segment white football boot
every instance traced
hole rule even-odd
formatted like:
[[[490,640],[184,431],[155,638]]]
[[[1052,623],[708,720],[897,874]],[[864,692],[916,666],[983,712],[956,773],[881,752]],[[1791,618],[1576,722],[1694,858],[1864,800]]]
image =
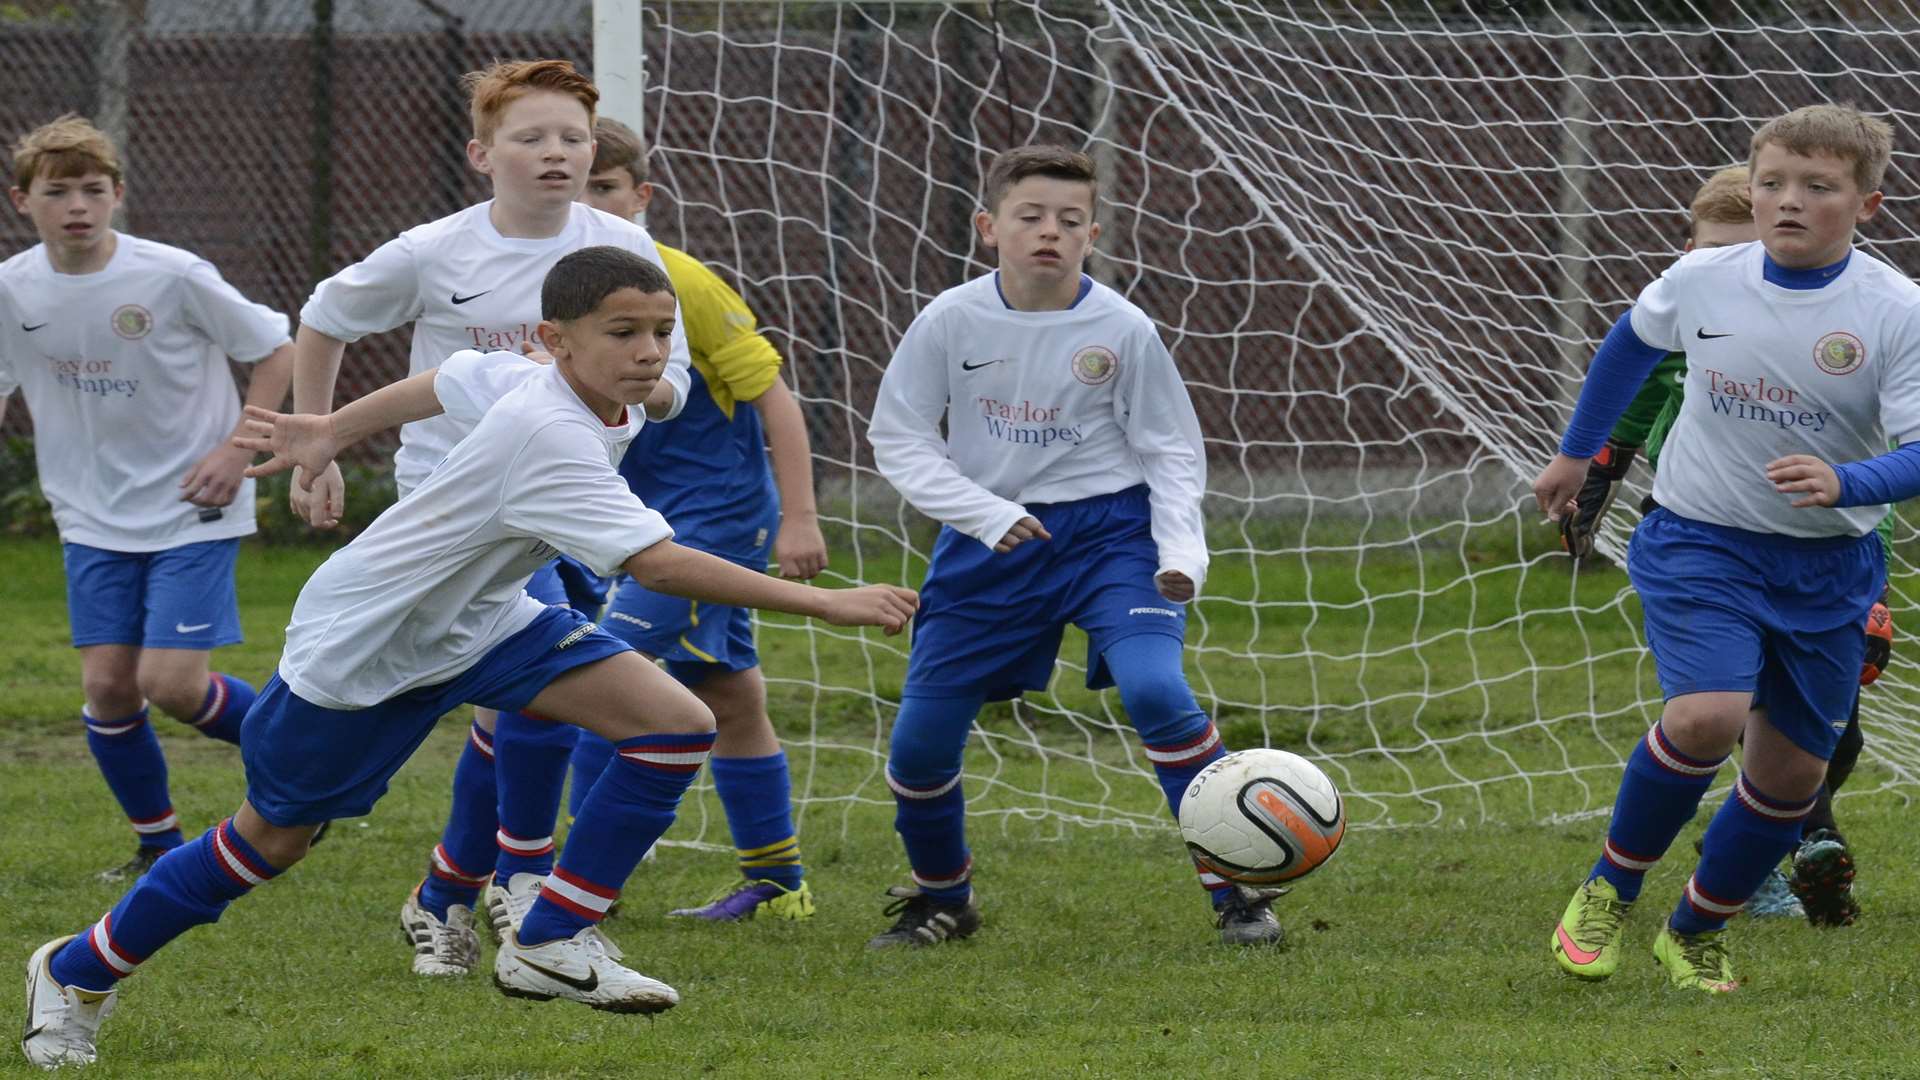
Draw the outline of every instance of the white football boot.
[[[54,1069],[67,1065],[89,1065],[96,1061],[96,1043],[99,1026],[115,1007],[116,992],[92,992],[61,985],[54,980],[49,967],[52,955],[72,939],[71,935],[43,944],[28,960],[26,975],[27,1013],[21,1046],[29,1062],[44,1069]]]
[[[419,905],[419,889],[418,885],[403,906],[400,917],[403,935],[414,950],[412,969],[415,974],[433,977],[463,976],[469,974],[480,960],[480,946],[472,909],[462,905],[450,905],[446,921],[440,920]]]
[[[497,987],[508,996],[538,1000],[567,999],[606,1011],[629,1013],[655,1013],[674,1007],[680,999],[673,987],[625,967],[609,955],[596,927],[588,927],[570,937],[524,948],[518,943],[517,932],[509,934],[496,953],[493,978]]]

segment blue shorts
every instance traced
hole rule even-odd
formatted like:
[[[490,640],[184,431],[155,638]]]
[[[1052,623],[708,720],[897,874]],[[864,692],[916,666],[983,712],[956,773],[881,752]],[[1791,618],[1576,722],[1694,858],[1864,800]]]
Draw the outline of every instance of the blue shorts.
[[[1027,541],[1004,555],[951,528],[943,528],[936,542],[913,631],[904,693],[929,696],[1004,699],[1048,686],[1066,624],[1074,623],[1090,635],[1086,685],[1093,690],[1114,685],[1102,654],[1114,643],[1136,634],[1153,633],[1184,639],[1186,606],[1160,597],[1153,580],[1158,568],[1158,549],[1153,539],[1147,486],[1140,485],[1118,492],[1065,503],[1029,505],[1028,511],[1044,525],[1053,539]]]
[[[616,591],[606,613],[605,628],[643,653],[664,659],[669,673],[684,684],[693,685],[717,673],[748,670],[760,665],[754,639],[753,612],[746,608],[709,604],[653,592],[625,578]],[[763,557],[756,563],[729,559],[747,568],[763,573],[767,565]]]
[[[1714,691],[1749,693],[1779,731],[1808,753],[1827,760],[1847,726],[1864,656],[1863,622],[1886,582],[1885,551],[1877,536],[1808,539],[1753,532],[1689,520],[1662,508],[1649,513],[1636,530],[1628,551],[1628,571],[1643,608],[1645,629],[1665,698]]]
[[[234,574],[239,538],[194,543],[159,551],[124,553],[70,543],[62,545],[73,645],[77,647],[112,644],[207,651],[242,641]]]
[[[577,561],[566,556],[560,556],[536,572],[524,589],[533,598],[550,605],[570,607],[591,617],[596,617],[606,602],[607,594],[614,579],[599,576]]]
[[[466,672],[444,683],[418,688],[364,710],[332,710],[302,700],[275,674],[262,689],[243,723],[241,743],[251,805],[269,822],[284,828],[364,815],[386,791],[390,780],[433,729],[441,716],[460,704],[469,703],[506,712],[520,711],[550,683],[568,671],[630,649],[571,608],[549,607],[524,629],[493,648]]]

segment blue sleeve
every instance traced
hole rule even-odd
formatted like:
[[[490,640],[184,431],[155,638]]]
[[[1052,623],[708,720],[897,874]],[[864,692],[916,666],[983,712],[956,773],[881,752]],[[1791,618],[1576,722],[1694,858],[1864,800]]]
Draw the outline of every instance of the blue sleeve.
[[[1874,458],[1833,466],[1841,484],[1841,493],[1835,507],[1849,507],[1899,503],[1920,494],[1920,442],[1912,442]]]
[[[1668,350],[1647,344],[1639,339],[1632,329],[1630,311],[1621,315],[1605,337],[1589,368],[1572,418],[1560,445],[1560,453],[1582,459],[1593,457],[1600,451],[1613,427],[1635,397],[1658,362],[1668,354]]]

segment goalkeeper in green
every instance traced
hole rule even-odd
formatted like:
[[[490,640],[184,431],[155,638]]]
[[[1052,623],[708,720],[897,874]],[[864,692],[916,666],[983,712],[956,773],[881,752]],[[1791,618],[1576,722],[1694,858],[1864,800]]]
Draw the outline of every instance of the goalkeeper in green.
[[[1829,762],[1826,780],[1805,823],[1802,842],[1795,852],[1791,879],[1776,870],[1746,907],[1756,917],[1804,914],[1816,926],[1850,925],[1860,912],[1852,891],[1854,863],[1833,814],[1833,793],[1847,780],[1863,748],[1857,692],[1847,726]],[[1659,362],[1610,434],[1600,454],[1594,458],[1576,499],[1578,511],[1561,519],[1563,547],[1577,559],[1592,554],[1595,537],[1636,457],[1644,451],[1649,468],[1657,468],[1661,447],[1681,408],[1686,374],[1686,354],[1674,352]],[[1686,250],[1746,243],[1756,240],[1746,166],[1735,166],[1716,173],[1701,186],[1690,205],[1690,230]],[[1883,599],[1873,607],[1866,626],[1867,652],[1860,685],[1876,680],[1890,658],[1892,623]],[[1879,527],[1883,543],[1890,542],[1891,514]],[[1650,495],[1641,505],[1643,514],[1654,508]]]

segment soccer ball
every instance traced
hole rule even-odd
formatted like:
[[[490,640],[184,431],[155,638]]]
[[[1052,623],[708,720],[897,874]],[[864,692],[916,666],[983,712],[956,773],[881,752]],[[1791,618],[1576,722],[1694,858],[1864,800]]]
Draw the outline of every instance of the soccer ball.
[[[1301,756],[1276,749],[1257,748],[1232,753],[1204,768],[1186,788],[1178,818],[1184,841],[1202,868],[1230,881],[1251,886],[1265,886],[1298,879],[1328,861],[1343,838],[1345,823],[1343,802],[1335,786],[1322,770]]]

